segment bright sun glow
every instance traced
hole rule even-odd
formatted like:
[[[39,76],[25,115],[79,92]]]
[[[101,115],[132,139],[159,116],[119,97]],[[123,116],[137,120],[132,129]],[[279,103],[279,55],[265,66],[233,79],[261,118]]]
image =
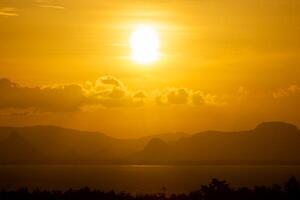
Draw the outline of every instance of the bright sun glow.
[[[132,34],[130,40],[131,56],[132,60],[140,64],[148,64],[158,60],[159,56],[159,51],[160,43],[158,35],[156,31],[151,26],[143,25],[139,25]]]

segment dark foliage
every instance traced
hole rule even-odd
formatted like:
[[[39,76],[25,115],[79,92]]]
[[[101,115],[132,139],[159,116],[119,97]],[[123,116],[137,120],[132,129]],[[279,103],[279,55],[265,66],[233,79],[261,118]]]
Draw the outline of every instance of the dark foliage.
[[[106,192],[84,188],[78,190],[56,191],[42,191],[38,190],[30,191],[25,188],[20,189],[16,191],[8,191],[2,190],[0,193],[0,200],[7,200],[15,199],[26,200],[242,200],[300,200],[300,185],[295,177],[291,177],[282,187],[278,185],[274,185],[270,187],[264,186],[258,186],[251,188],[242,187],[240,188],[233,188],[225,181],[221,181],[213,178],[210,184],[201,186],[199,190],[186,194],[176,194],[166,195],[166,189],[164,188],[161,193],[153,194],[133,195],[123,192],[113,192],[115,191]]]

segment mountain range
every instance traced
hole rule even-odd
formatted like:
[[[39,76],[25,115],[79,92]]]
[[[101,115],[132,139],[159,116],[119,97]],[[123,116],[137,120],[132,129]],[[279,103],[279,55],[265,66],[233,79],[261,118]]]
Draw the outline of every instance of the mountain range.
[[[300,130],[294,125],[282,122],[265,122],[250,130],[231,132],[209,131],[200,132],[195,134],[175,133],[155,135],[136,139],[119,139],[108,136],[102,133],[75,130],[52,126],[14,127],[0,127],[0,164],[300,164]]]

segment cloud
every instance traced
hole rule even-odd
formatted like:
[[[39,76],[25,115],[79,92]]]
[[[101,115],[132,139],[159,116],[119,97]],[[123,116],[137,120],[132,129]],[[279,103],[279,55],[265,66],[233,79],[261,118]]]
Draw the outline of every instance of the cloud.
[[[16,8],[10,7],[3,7],[5,8],[0,8],[0,16],[5,16],[9,17],[14,16],[18,16],[18,14]]]
[[[106,86],[104,87],[99,87],[99,83],[97,80],[95,83],[89,82],[83,85],[77,84],[60,85],[39,87],[26,87],[13,82],[8,79],[0,79],[0,92],[1,96],[0,101],[0,109],[7,109],[14,108],[21,109],[36,108],[41,111],[54,112],[62,112],[79,111],[83,107],[91,106],[113,107],[141,106],[144,102],[141,92],[129,92],[122,82],[111,76],[104,76],[99,78],[100,82]]]
[[[112,76],[108,75],[100,77],[97,81],[98,84],[110,85],[114,86],[123,87],[123,85],[119,80]]]
[[[286,88],[281,88],[279,89],[273,93],[273,97],[276,99],[283,98],[291,96],[296,96],[294,95],[299,94],[300,90],[300,87],[297,85],[291,85]]]
[[[184,104],[188,104],[189,102],[190,92],[188,89],[184,88],[179,88],[171,87],[173,88],[168,88],[161,90],[159,90],[155,91],[155,100],[158,106],[159,105],[167,105],[178,104],[176,105]]]
[[[215,95],[198,90],[194,90],[186,88],[168,88],[165,90],[161,91],[157,91],[156,94],[157,94],[155,100],[158,105],[188,105],[196,105],[194,106],[203,105],[223,105],[225,104],[223,100],[217,98],[217,95]]]
[[[36,2],[38,7],[44,8],[57,9],[63,9],[65,8],[61,5],[55,0],[37,0],[34,2]]]
[[[86,110],[102,107],[106,108],[123,107],[133,107],[142,106],[147,103],[156,102],[156,105],[216,105],[220,104],[215,95],[185,88],[167,88],[162,90],[150,91],[134,90],[130,90],[118,79],[112,76],[107,75],[99,78],[97,81],[93,82],[88,81],[84,84],[72,84],[32,87],[28,87],[15,83],[8,79],[0,79],[0,108],[2,111],[6,109],[18,109],[25,110],[31,109],[36,111],[34,112],[69,112]]]
[[[63,6],[53,5],[37,5],[42,8],[46,8],[59,9],[64,9],[64,7]]]
[[[133,98],[142,99],[147,98],[147,96],[145,92],[143,91],[138,91],[133,94]]]
[[[144,105],[144,99],[146,98],[146,94],[141,91],[129,91],[127,88],[121,81],[114,77],[110,75],[106,75],[99,78],[94,86],[89,86],[93,89],[91,90],[95,93],[92,95],[96,98],[92,99],[90,99],[96,103],[94,104],[100,104],[105,107],[133,107],[140,106]]]
[[[189,99],[189,91],[187,89],[183,88],[178,88],[180,89],[172,89],[168,92],[167,97],[168,103],[173,104],[187,104]]]
[[[206,103],[205,100],[205,98],[203,92],[199,91],[195,91],[192,95],[192,100],[193,104],[197,105],[201,105]]]
[[[0,109],[9,108],[19,108],[23,109],[30,108],[37,108],[43,111],[73,111],[78,110],[83,103],[87,100],[80,85],[73,84],[53,87],[37,87],[31,88],[22,86],[12,82],[7,79],[0,79],[0,91],[1,95],[0,102]]]

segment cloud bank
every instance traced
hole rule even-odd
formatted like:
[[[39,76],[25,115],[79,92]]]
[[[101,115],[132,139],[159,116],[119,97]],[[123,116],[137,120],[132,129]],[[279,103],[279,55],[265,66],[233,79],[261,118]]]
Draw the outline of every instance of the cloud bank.
[[[0,102],[0,109],[25,109],[32,108],[47,112],[65,112],[78,111],[83,109],[99,107],[109,108],[120,107],[133,107],[142,106],[148,103],[154,105],[176,105],[180,104],[187,105],[216,105],[220,103],[216,99],[216,95],[206,94],[201,91],[196,91],[185,88],[168,88],[161,90],[152,91],[132,90],[128,89],[123,82],[112,76],[106,75],[107,76],[102,76],[94,82],[87,82],[83,84],[72,84],[34,87],[26,87],[4,78],[0,80],[0,91],[1,95]]]
[[[123,84],[112,76],[102,76],[94,83],[88,82],[85,84],[75,84],[61,85],[38,87],[26,87],[13,82],[8,79],[0,79],[0,91],[1,95],[0,102],[0,109],[13,108],[18,108],[22,109],[31,108],[36,108],[41,111],[58,112],[66,112],[79,110],[84,106],[120,107],[125,106],[139,106],[143,104],[144,97],[139,93],[133,93],[131,94]]]
[[[190,106],[220,106],[233,105],[244,100],[248,105],[251,100],[247,101],[249,97],[248,92],[245,88],[240,87],[235,94],[227,95],[222,95],[214,94],[182,87],[171,87],[163,89],[150,91],[136,90],[128,89],[126,85],[121,81],[113,76],[106,75],[100,77],[94,82],[87,82],[83,84],[72,84],[45,86],[29,87],[24,86],[4,78],[0,79],[0,110],[9,109],[32,109],[41,112],[63,112],[86,111],[91,109],[104,108],[127,107],[136,107],[148,105],[157,106],[183,105]],[[300,87],[296,85],[292,85],[286,88],[278,89],[265,98],[268,99],[287,99],[292,99],[300,95]]]

